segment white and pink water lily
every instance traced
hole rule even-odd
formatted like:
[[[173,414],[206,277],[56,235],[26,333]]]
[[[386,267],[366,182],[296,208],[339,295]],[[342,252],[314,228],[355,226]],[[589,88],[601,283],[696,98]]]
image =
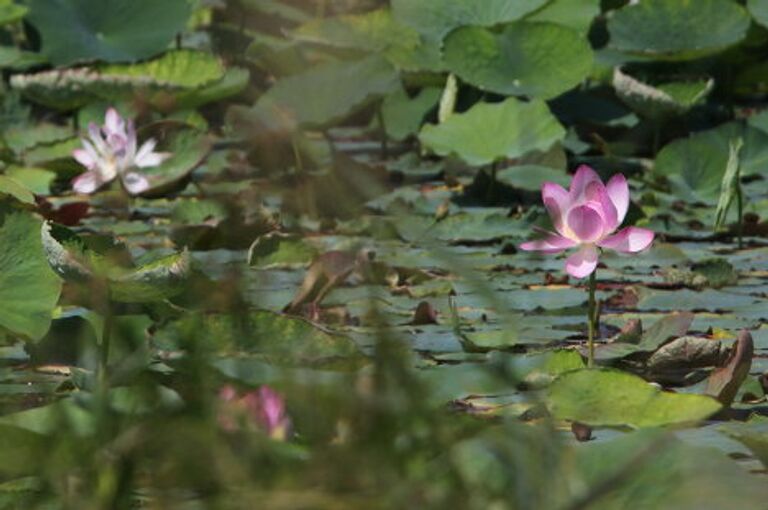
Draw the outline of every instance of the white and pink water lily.
[[[139,194],[150,188],[150,183],[147,177],[136,170],[157,166],[171,155],[167,153],[155,152],[156,143],[155,139],[148,139],[139,148],[133,121],[124,119],[113,107],[106,111],[104,125],[100,127],[93,122],[89,125],[87,138],[82,139],[82,148],[74,150],[72,156],[88,170],[73,181],[73,188],[76,192],[90,194],[119,177],[127,192],[133,195]]]
[[[623,174],[615,174],[605,185],[593,169],[584,165],[577,169],[568,191],[553,182],[545,182],[542,187],[542,200],[551,218],[556,232],[547,232],[547,236],[539,240],[523,243],[520,248],[527,251],[541,251],[547,253],[559,253],[573,248],[577,250],[566,259],[565,267],[568,274],[576,278],[585,278],[594,272],[597,266],[600,247],[624,253],[635,253],[650,247],[655,233],[648,229],[631,226],[616,232],[626,216],[630,202],[629,186]]]

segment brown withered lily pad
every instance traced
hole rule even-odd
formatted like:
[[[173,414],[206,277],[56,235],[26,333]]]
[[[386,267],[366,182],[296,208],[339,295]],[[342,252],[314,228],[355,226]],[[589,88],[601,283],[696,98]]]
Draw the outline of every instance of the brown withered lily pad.
[[[705,393],[716,398],[728,407],[733,401],[742,383],[749,373],[751,367],[754,348],[753,338],[748,331],[742,330],[739,334],[729,357],[724,365],[714,370],[708,379]]]

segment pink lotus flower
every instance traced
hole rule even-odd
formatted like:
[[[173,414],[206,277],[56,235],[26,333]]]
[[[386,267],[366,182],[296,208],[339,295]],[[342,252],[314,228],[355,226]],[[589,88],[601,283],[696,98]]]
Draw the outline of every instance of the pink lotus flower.
[[[223,429],[232,432],[239,429],[238,424],[244,421],[247,428],[254,428],[262,431],[273,439],[284,440],[288,437],[291,429],[291,421],[286,412],[285,403],[282,397],[269,386],[262,386],[254,391],[247,392],[243,395],[239,395],[236,389],[230,385],[226,385],[219,391],[219,398],[223,405],[219,413],[219,423]]]
[[[100,127],[93,123],[89,124],[88,137],[81,140],[83,148],[74,150],[72,154],[75,159],[89,170],[73,180],[73,189],[79,193],[91,194],[108,183],[119,177],[127,191],[133,195],[139,194],[150,188],[148,178],[134,169],[158,166],[171,154],[154,152],[156,141],[150,138],[137,148],[137,138],[133,122],[122,118],[113,107],[106,111],[104,126]]]
[[[634,253],[649,248],[654,238],[654,233],[647,229],[636,227],[627,227],[614,234],[625,218],[630,203],[629,188],[626,178],[621,174],[614,175],[605,185],[595,171],[588,166],[582,165],[575,172],[569,191],[554,183],[545,182],[542,187],[542,199],[556,229],[557,233],[547,232],[548,236],[540,240],[523,243],[520,248],[527,251],[541,251],[547,253],[557,253],[573,248],[579,249],[566,259],[566,272],[577,279],[589,276],[597,267],[599,248],[608,248],[624,253]]]

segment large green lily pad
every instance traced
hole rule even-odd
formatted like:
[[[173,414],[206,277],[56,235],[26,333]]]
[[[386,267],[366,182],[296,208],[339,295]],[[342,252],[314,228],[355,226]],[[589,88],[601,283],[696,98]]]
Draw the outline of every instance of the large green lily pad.
[[[627,426],[637,428],[696,422],[706,419],[721,409],[721,404],[711,397],[700,395],[667,393],[652,386],[640,377],[621,371],[610,369],[585,369],[565,373],[556,379],[549,388],[548,403],[552,413],[556,418],[576,421],[594,426]]]
[[[517,20],[541,7],[546,4],[548,0],[484,0],[480,3],[473,0],[393,0],[392,7],[395,18],[403,23],[411,26],[430,39],[440,40],[453,29],[462,26],[474,25],[479,26],[492,26]]]
[[[488,164],[503,158],[516,158],[533,151],[545,151],[565,136],[565,130],[551,113],[544,102],[536,100],[526,103],[513,98],[509,98],[499,104],[479,103],[466,112],[453,114],[444,123],[437,125],[428,124],[421,129],[420,138],[423,145],[441,156],[456,155],[471,165],[481,165]]]
[[[768,134],[755,128],[731,122],[712,129],[694,134],[687,138],[676,140],[665,146],[659,153],[652,171],[671,180],[673,191],[682,197],[704,201],[713,205],[717,202],[723,177],[727,167],[730,143],[741,137],[744,143],[740,153],[740,174],[746,176],[764,173],[768,162]]]
[[[191,260],[188,252],[170,255],[134,268],[124,267],[85,246],[79,238],[65,229],[52,227],[48,222],[41,227],[42,245],[42,252],[51,268],[64,280],[76,283],[97,284],[101,281],[109,287],[111,299],[120,302],[135,303],[158,302],[177,295],[183,291],[188,277],[191,271]]]
[[[165,50],[176,34],[183,30],[191,11],[189,2],[184,0],[51,0],[29,0],[29,21],[40,31],[43,41],[43,52],[57,65],[66,65],[81,61],[102,60],[112,62],[135,61],[153,56]]]
[[[739,42],[745,37],[751,21],[750,16],[743,7],[730,0],[643,0],[635,4],[626,6],[613,13],[608,22],[608,29],[610,33],[610,47],[635,55],[660,59],[681,60],[697,58],[720,51]]]
[[[357,366],[365,361],[354,341],[345,335],[335,334],[314,325],[306,320],[265,311],[252,311],[245,316],[239,317],[213,314],[209,315],[190,315],[169,324],[156,333],[155,341],[164,346],[176,346],[196,337],[203,338],[208,345],[215,346],[225,352],[236,352],[262,356],[271,361],[291,365],[329,366],[327,365]]]
[[[4,247],[0,253],[0,326],[11,332],[36,340],[44,336],[50,325],[53,310],[57,304],[61,289],[61,282],[49,268],[41,246],[40,233],[41,222],[30,214],[21,212],[5,213],[0,230],[0,245]]]
[[[456,30],[446,38],[444,52],[445,61],[450,70],[466,81],[482,89],[504,94],[532,96],[547,99],[558,95],[574,87],[588,75],[592,66],[592,51],[586,39],[577,32],[569,28],[551,23],[518,22],[507,25],[500,31],[496,32],[480,27],[467,27]]]
[[[247,115],[254,123],[261,123],[274,130],[280,127],[291,130],[298,126],[323,126],[342,118],[374,96],[382,96],[396,89],[398,82],[398,76],[393,66],[381,57],[374,55],[359,60],[327,62],[312,68],[306,72],[281,79],[268,91],[259,100]]]

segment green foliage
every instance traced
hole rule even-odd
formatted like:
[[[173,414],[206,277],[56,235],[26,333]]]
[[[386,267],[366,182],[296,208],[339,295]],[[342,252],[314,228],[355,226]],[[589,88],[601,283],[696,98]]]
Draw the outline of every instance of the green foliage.
[[[394,140],[402,140],[418,132],[427,113],[435,107],[441,94],[441,89],[432,87],[423,89],[416,97],[410,98],[406,91],[402,89],[396,91],[385,97],[381,107],[382,120],[387,135]]]
[[[730,142],[728,160],[721,184],[720,195],[715,213],[715,218],[714,229],[717,230],[724,226],[729,209],[734,200],[738,198],[740,200],[741,189],[740,178],[740,152],[743,146],[743,140],[740,138]]]
[[[714,205],[719,197],[722,182],[729,158],[729,145],[732,139],[742,138],[744,143],[740,153],[740,171],[742,176],[761,174],[768,159],[768,135],[762,131],[735,123],[725,123],[714,129],[696,133],[687,138],[678,139],[665,146],[658,155],[653,168],[654,173],[664,176],[670,180],[675,191],[683,196],[701,200]]]
[[[178,188],[188,178],[192,171],[200,165],[208,155],[211,148],[210,140],[206,133],[185,125],[178,125],[164,133],[160,148],[172,155],[159,165],[148,169],[144,173],[149,178],[150,187],[141,195],[150,196],[163,195]],[[148,130],[152,129],[151,125]]]
[[[429,39],[440,41],[450,32],[457,27],[473,25],[478,26],[492,26],[517,20],[543,6],[547,0],[488,0],[480,4],[467,0],[426,0],[419,2],[413,2],[406,0],[393,0],[392,7],[395,19],[411,26]]]
[[[670,82],[652,86],[623,73],[618,68],[614,71],[613,84],[619,97],[629,106],[640,114],[653,119],[660,119],[689,111],[692,107],[701,102],[711,91],[714,85],[714,80],[702,80],[686,82]]]
[[[188,338],[201,335],[214,343],[222,353],[237,352],[260,356],[275,363],[302,366],[332,366],[336,364],[347,364],[351,367],[365,365],[365,360],[355,344],[348,336],[330,333],[302,319],[288,317],[265,311],[252,311],[240,321],[229,315],[210,315],[204,316],[190,315],[172,323],[158,332],[155,340],[162,345],[171,346],[185,343]]]
[[[158,2],[147,0],[28,0],[30,10],[28,20],[40,31],[43,41],[43,51],[55,65],[66,65],[89,60],[101,60],[111,62],[135,61],[154,56],[166,49],[174,36],[184,28],[190,13],[189,3],[185,0],[165,0]]]
[[[396,89],[398,78],[394,68],[385,60],[378,56],[371,56],[355,61],[333,61],[321,64],[300,74],[281,79],[266,93],[262,95],[250,113],[254,122],[266,124],[271,129],[281,127],[292,131],[297,126],[324,126],[342,119],[355,109],[363,105],[373,97],[386,95]]]
[[[12,0],[2,0],[0,3],[0,26],[19,21],[27,15],[28,9],[26,6],[17,4]]]
[[[65,110],[77,108],[91,101],[113,101],[120,98],[129,97],[140,91],[148,91],[183,92],[190,89],[201,89],[199,94],[212,93],[203,87],[214,87],[225,78],[225,70],[219,59],[212,55],[200,51],[179,50],[168,52],[153,60],[136,64],[120,64],[98,65],[93,68],[72,68],[14,76],[10,84],[32,100],[50,107]],[[193,105],[197,98],[188,96],[182,98]]]
[[[5,212],[0,231],[0,241],[3,247],[0,256],[0,326],[13,333],[35,340],[41,338],[48,330],[54,309],[58,301],[61,290],[60,281],[49,268],[40,243],[40,221],[30,214],[22,212]]]
[[[561,94],[581,82],[590,72],[592,65],[592,52],[586,40],[576,32],[563,26],[547,23],[534,23],[522,22],[507,25],[498,33],[479,27],[467,27],[456,30],[445,40],[444,57],[448,68],[462,79],[482,89],[503,94],[532,96],[547,99]]]
[[[721,409],[721,405],[715,400],[707,396],[679,394],[664,392],[650,385],[641,378],[621,371],[609,369],[584,369],[562,374],[551,385],[548,392],[548,402],[553,415],[560,419],[572,420],[594,426],[627,426],[639,428],[703,421]]]
[[[516,158],[533,151],[545,151],[564,136],[564,130],[542,101],[521,102],[512,97],[498,104],[478,103],[466,112],[454,114],[441,124],[424,126],[419,136],[422,143],[428,148],[441,156],[456,155],[471,165],[481,165],[488,164],[503,158]]]
[[[522,508],[765,508],[765,425],[760,420],[734,421],[765,407],[765,320],[768,133],[765,7],[757,0],[332,0],[134,0],[0,0],[0,63],[7,84],[0,99],[0,195],[6,206],[0,222],[0,305],[0,447],[8,459],[0,471],[0,508],[397,508],[511,510]],[[626,256],[603,249],[596,293],[601,312],[596,356],[601,369],[585,370],[585,287],[562,271],[565,256],[521,251],[536,230],[554,230],[541,201],[541,187],[550,181],[566,187],[580,164],[591,165],[605,180],[620,172],[628,179],[632,199],[623,225],[653,229],[658,240],[646,254]],[[72,192],[72,179],[83,173],[80,138],[113,107],[136,126],[140,143],[152,138],[171,156],[156,166],[137,168],[151,182],[148,192],[129,198],[117,184],[89,195]],[[724,228],[734,196],[742,198],[741,250]],[[754,336],[754,358],[744,341],[737,357],[731,339],[744,328]],[[709,393],[734,407],[725,412]],[[282,418],[278,433],[266,422]]]
[[[633,55],[664,60],[687,60],[701,57],[718,52],[738,43],[745,37],[751,21],[745,9],[731,0],[644,0],[636,4],[623,7],[612,14],[608,21],[611,47]]]
[[[105,295],[118,302],[131,303],[141,303],[162,301],[179,294],[185,290],[185,285],[191,271],[190,255],[186,252],[170,255],[138,267],[125,267],[120,265],[107,254],[100,253],[87,246],[83,241],[70,232],[45,223],[42,227],[42,245],[47,262],[54,271],[65,281],[92,286],[97,289],[106,286]],[[105,297],[92,296],[97,304]],[[101,307],[108,303],[100,303]]]

